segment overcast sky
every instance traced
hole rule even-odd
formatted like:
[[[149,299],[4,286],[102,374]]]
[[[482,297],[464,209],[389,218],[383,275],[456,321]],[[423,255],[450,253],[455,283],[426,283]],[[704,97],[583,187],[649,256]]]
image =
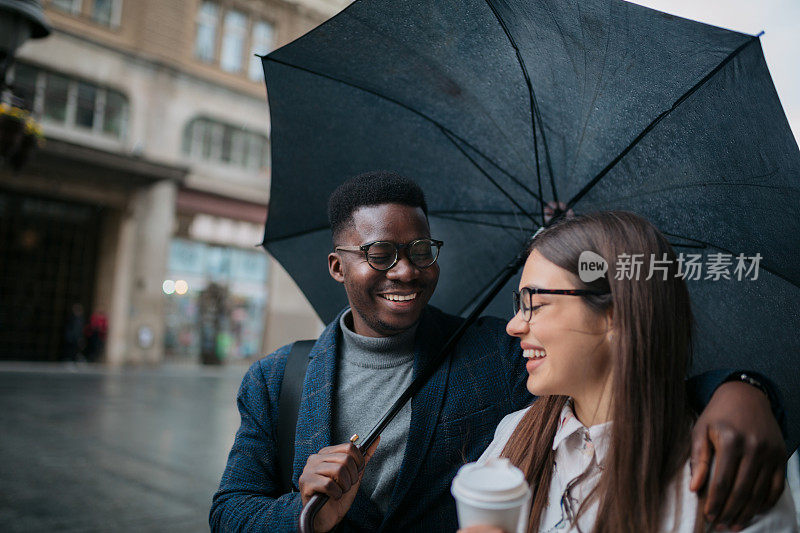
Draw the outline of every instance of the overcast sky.
[[[774,82],[796,140],[800,141],[800,0],[634,0],[635,3],[687,18],[749,34],[765,33],[761,37],[762,48]]]

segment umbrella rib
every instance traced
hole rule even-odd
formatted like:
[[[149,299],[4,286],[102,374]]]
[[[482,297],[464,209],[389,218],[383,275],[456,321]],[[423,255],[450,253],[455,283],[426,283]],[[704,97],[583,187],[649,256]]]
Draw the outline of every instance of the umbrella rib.
[[[602,63],[599,76],[595,85],[592,99],[588,107],[588,111],[584,120],[579,139],[575,148],[573,160],[567,175],[573,174],[576,166],[580,160],[580,154],[586,135],[587,129],[590,119],[593,115],[596,102],[604,84],[605,86],[604,75],[608,58],[611,39],[610,40],[610,32],[606,37]],[[584,61],[584,72],[589,71],[586,65],[586,61]],[[629,53],[626,48],[625,53]],[[583,24],[581,28],[583,33]],[[584,59],[586,58],[584,50]]]
[[[537,179],[539,182],[539,194],[542,198],[541,182],[541,178],[537,137],[537,122],[538,122],[545,154],[545,160],[549,174],[553,199],[557,204],[558,198],[553,173],[551,160],[541,116],[531,79],[526,65],[515,39],[511,33],[505,21],[490,0],[485,1],[495,16],[514,50],[525,80],[529,95],[529,99],[531,108],[531,119],[533,135],[537,174]]]
[[[461,152],[464,157],[471,162],[473,166],[501,192],[517,209],[531,220],[535,224],[537,223],[533,216],[528,213],[527,210],[516,201],[513,196],[506,191],[498,184],[496,180],[489,175],[477,162],[474,158],[473,158],[462,148],[460,144],[455,142],[451,139],[452,144]],[[448,130],[442,126],[439,127],[446,137],[450,138],[450,134]]]
[[[698,244],[692,245],[687,245],[690,247],[702,248],[706,248],[710,245],[708,243],[693,238],[671,233],[662,230],[658,230],[662,233],[669,236],[684,239]],[[683,246],[682,244],[678,246]]]
[[[499,279],[506,273],[502,270],[494,276],[478,291],[474,295],[470,300],[459,309],[457,315],[461,315],[475,303],[481,295],[482,295]]]
[[[542,202],[541,194],[538,196],[519,179],[503,168],[496,162],[483,153],[470,143],[428,115],[400,101],[367,88],[324,73],[319,72],[268,56],[263,56],[261,60],[269,61],[302,71],[349,86],[395,104],[411,112],[436,126],[443,132],[445,132],[451,143],[456,144],[453,139],[455,139],[462,143],[478,154],[537,200]]]
[[[715,75],[744,49],[756,41],[763,32],[753,36],[734,50],[713,69],[680,97],[671,107],[660,114],[650,123],[603,169],[578,192],[567,204],[567,209],[571,208],[579,201],[604,177],[609,173],[611,169],[645,137],[659,122],[670,114],[676,109],[695,92]]]
[[[670,246],[675,247],[687,248],[696,249],[705,249],[708,247],[704,245],[682,244],[673,242],[669,242]]]
[[[698,182],[642,191],[635,194],[614,197],[614,201],[629,200],[671,191],[682,190],[701,187],[748,187],[774,190],[779,191],[783,190],[790,191],[797,191],[794,187],[788,186],[763,184],[744,182]],[[768,177],[776,174],[777,170],[764,175],[762,177]]]
[[[704,245],[704,247],[712,247],[727,253],[733,256],[737,255],[732,251],[715,244],[682,235],[670,233],[660,230],[663,234],[695,242]],[[767,266],[763,265],[763,263],[759,263],[759,268],[768,272],[794,286],[800,288],[800,284],[790,279],[783,274],[774,270]]]
[[[489,222],[485,222],[471,219],[445,215],[434,213],[429,213],[430,216],[434,216],[441,219],[450,220],[489,227],[494,227],[503,229],[520,230],[532,233],[536,230],[532,228],[527,228],[505,224]]]
[[[502,270],[496,275],[478,291],[477,291],[467,303],[460,308],[457,314],[461,315],[468,309],[475,304],[475,302],[485,294],[497,281],[505,275],[504,273],[505,269]],[[520,267],[517,265],[516,270],[518,271]],[[516,236],[510,235],[512,239]],[[510,234],[507,229],[506,232]]]
[[[458,143],[459,142],[467,146],[478,154],[485,160],[527,192],[535,199],[541,203],[542,202],[541,187],[538,195],[529,188],[517,178],[506,171],[485,155],[446,127],[431,119],[431,120],[457,149],[486,177],[507,197],[511,200],[514,205],[524,212],[526,211],[520,207],[505,190],[478,165],[476,161],[465,152]]]

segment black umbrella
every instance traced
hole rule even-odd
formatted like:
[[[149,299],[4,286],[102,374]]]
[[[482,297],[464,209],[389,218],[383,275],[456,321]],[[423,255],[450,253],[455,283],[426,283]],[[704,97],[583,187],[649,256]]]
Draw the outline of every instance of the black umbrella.
[[[433,237],[447,242],[440,259],[442,275],[432,303],[457,314],[469,311],[543,221],[543,202],[563,201],[577,213],[608,209],[626,209],[647,217],[672,239],[678,253],[700,254],[701,279],[688,281],[698,321],[696,371],[731,364],[732,357],[744,367],[770,375],[786,395],[790,448],[796,447],[800,422],[800,393],[793,383],[795,354],[800,353],[798,300],[800,280],[800,155],[772,83],[757,36],[751,36],[675,17],[619,0],[359,0],[317,29],[263,58],[271,113],[273,161],[270,212],[263,244],[291,274],[324,321],[330,320],[346,303],[345,294],[327,274],[325,255],[331,247],[325,205],[328,194],[347,177],[368,170],[391,169],[416,179],[427,193]],[[508,314],[504,297],[489,311]],[[740,253],[749,275],[735,269]]]

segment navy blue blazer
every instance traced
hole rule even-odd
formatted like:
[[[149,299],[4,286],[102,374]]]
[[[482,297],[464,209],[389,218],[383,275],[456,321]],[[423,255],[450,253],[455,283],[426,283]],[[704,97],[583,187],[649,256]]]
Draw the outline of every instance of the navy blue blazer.
[[[486,317],[470,327],[454,351],[412,401],[411,422],[406,449],[386,515],[382,514],[366,495],[359,493],[337,531],[451,531],[457,528],[455,505],[449,490],[451,481],[460,465],[477,459],[492,439],[495,428],[503,416],[530,403],[532,397],[525,387],[527,376],[518,342],[505,334],[505,321]],[[237,399],[241,421],[219,489],[213,498],[210,521],[212,531],[295,531],[302,503],[298,493],[281,494],[275,438],[280,387],[287,358],[291,348],[289,344],[253,364],[244,378]],[[331,439],[332,402],[338,343],[341,336],[338,319],[328,325],[309,353],[310,360],[303,387],[296,433],[293,481],[295,487],[309,456],[332,444]],[[424,310],[416,335],[414,373],[435,356],[463,319],[448,315],[430,306]],[[395,398],[393,394],[381,399],[388,407]]]

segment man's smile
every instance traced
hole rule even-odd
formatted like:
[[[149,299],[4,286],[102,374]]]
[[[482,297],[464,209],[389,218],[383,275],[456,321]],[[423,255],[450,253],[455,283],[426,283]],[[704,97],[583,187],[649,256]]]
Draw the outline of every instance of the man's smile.
[[[395,302],[405,302],[414,300],[418,296],[419,292],[416,292],[407,294],[391,293],[384,293],[378,295],[387,300]]]

